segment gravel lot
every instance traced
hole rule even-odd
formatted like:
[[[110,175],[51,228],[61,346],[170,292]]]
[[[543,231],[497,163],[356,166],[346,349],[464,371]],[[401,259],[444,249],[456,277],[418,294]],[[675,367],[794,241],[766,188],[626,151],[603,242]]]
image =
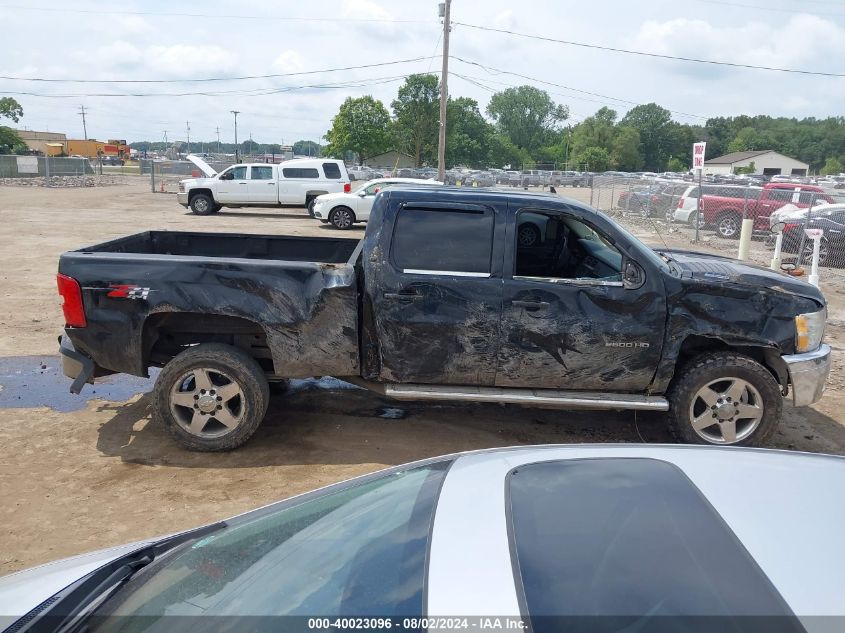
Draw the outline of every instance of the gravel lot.
[[[66,250],[147,229],[225,231],[329,236],[333,231],[308,218],[303,209],[255,211],[235,210],[204,218],[187,214],[171,195],[150,193],[145,178],[128,184],[91,188],[52,189],[31,187],[0,187],[0,355],[0,481],[0,517],[0,574],[61,557],[198,525],[348,477],[411,460],[450,452],[506,445],[544,443],[670,441],[659,416],[623,412],[573,413],[502,406],[437,406],[390,402],[334,381],[302,381],[290,394],[274,397],[265,423],[248,446],[227,455],[192,454],[179,449],[150,420],[149,396],[138,392],[149,388],[149,380],[113,389],[89,388],[68,406],[67,384],[57,378],[56,338],[63,324],[55,284],[57,256]],[[835,347],[834,372],[825,398],[814,408],[795,410],[787,406],[785,420],[771,442],[772,447],[845,454],[845,288],[833,283],[823,287],[831,303],[828,341]],[[634,228],[646,241],[655,242],[656,235],[646,224]],[[685,235],[672,233],[672,245],[690,247]],[[565,190],[566,194],[589,201],[589,190]],[[724,250],[716,243],[704,247]]]

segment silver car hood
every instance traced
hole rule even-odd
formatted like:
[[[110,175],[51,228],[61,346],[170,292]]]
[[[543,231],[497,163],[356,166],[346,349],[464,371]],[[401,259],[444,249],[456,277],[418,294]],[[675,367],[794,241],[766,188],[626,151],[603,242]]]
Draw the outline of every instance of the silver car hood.
[[[16,619],[24,615],[49,598],[84,576],[96,570],[116,558],[154,543],[160,539],[151,539],[92,552],[53,562],[0,577],[0,630],[4,629]]]

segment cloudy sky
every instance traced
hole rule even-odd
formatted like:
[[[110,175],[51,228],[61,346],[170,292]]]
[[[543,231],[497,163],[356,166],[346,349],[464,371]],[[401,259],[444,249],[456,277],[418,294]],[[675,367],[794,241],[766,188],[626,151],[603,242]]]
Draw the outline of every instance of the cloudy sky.
[[[439,70],[442,41],[436,0],[350,0],[231,2],[208,0],[197,2],[69,0],[1,0],[0,96],[13,95],[25,108],[21,126],[82,137],[80,103],[86,106],[89,138],[143,140],[184,139],[189,120],[191,140],[214,140],[219,126],[221,141],[233,140],[232,110],[239,110],[238,138],[289,144],[300,139],[320,140],[343,99],[370,93],[388,106],[405,74]],[[623,113],[637,103],[656,102],[673,111],[676,121],[702,124],[708,116],[750,114],[797,117],[843,115],[845,78],[783,73],[651,58],[521,37],[465,26],[475,25],[570,41],[669,55],[831,73],[844,73],[845,1],[829,0],[574,0],[520,2],[496,0],[454,0],[452,40],[450,68],[450,95],[475,97],[484,109],[492,91],[527,83],[546,89],[558,102],[567,104],[576,123],[605,104]],[[88,83],[13,80],[8,77],[84,80]],[[274,75],[273,77],[207,82],[187,80]],[[103,80],[167,80],[159,83],[108,83]],[[366,65],[370,68],[310,73]]]

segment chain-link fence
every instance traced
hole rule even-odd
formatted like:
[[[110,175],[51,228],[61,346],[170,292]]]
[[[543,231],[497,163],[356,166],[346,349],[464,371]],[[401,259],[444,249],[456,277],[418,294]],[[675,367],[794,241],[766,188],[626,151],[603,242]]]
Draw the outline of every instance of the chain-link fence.
[[[750,224],[752,234],[743,257],[749,262],[765,266],[794,265],[808,276],[814,244],[804,229],[820,229],[819,256],[820,276],[845,277],[845,190],[790,182],[769,183],[761,185],[732,182],[702,182],[641,177],[632,175],[594,176],[588,203],[612,216],[647,242],[669,247],[707,250],[733,257],[739,257],[743,223]],[[776,258],[777,230],[782,233],[780,258]]]
[[[131,181],[130,177],[139,173],[138,166],[129,164],[109,164],[108,160],[76,157],[13,155],[0,155],[0,185],[12,186],[55,187],[88,187],[115,184]]]

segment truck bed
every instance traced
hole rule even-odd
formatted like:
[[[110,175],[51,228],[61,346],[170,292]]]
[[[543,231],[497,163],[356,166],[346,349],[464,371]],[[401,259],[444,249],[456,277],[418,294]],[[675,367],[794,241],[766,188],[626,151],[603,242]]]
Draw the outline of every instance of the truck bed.
[[[81,249],[75,252],[92,253],[125,253],[129,254],[278,260],[300,262],[332,263],[336,264],[349,263],[359,243],[358,239],[219,233],[197,232],[147,231]]]
[[[87,327],[65,329],[74,346],[94,360],[102,369],[144,376],[159,357],[192,343],[186,342],[184,332],[230,333],[229,343],[248,346],[252,354],[271,361],[276,372],[286,377],[357,375],[359,367],[358,344],[358,284],[356,266],[361,251],[360,240],[353,239],[216,233],[147,231],[63,254],[59,262],[59,272],[76,280],[80,284],[87,320]]]

